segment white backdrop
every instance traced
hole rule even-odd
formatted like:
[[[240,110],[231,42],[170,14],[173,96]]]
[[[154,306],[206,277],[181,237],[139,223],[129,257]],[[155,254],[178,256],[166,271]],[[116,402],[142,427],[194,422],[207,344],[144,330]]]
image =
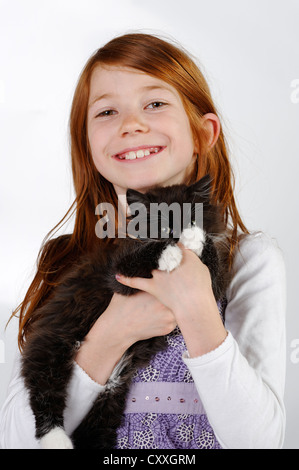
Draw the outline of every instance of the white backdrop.
[[[297,236],[299,209],[298,171],[299,143],[298,133],[299,127],[299,0],[212,0],[183,0],[0,0],[0,152],[1,158],[0,229],[0,407],[3,402],[11,371],[16,343],[17,322],[13,321],[5,331],[5,325],[12,310],[21,301],[32,278],[37,254],[44,236],[63,216],[73,200],[68,142],[68,120],[72,96],[78,76],[89,56],[99,47],[116,35],[135,30],[173,37],[198,58],[209,81],[214,99],[221,112],[237,178],[236,192],[239,208],[249,229],[264,230],[277,240],[284,254],[288,280],[287,343],[287,376],[285,400],[287,411],[287,426],[285,448],[299,448],[298,424],[299,418],[299,337],[297,284],[299,276],[299,261]]]

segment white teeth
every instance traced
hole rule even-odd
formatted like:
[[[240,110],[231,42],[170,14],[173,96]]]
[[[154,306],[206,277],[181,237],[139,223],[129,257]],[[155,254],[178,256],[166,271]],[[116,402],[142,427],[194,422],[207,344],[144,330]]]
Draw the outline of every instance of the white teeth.
[[[131,151],[132,152],[129,152],[128,156],[127,154],[125,158],[128,159],[135,159],[136,157],[136,156],[135,152]]]
[[[142,158],[151,154],[151,153],[155,153],[159,152],[160,148],[160,147],[152,148],[143,150],[141,149],[136,152],[132,151],[125,155],[119,155],[120,160],[121,159],[132,160],[138,158]]]

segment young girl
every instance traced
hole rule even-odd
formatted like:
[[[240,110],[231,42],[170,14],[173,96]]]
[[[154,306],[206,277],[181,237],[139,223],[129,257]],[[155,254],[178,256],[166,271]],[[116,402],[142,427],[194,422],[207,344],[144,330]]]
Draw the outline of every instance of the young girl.
[[[285,367],[285,282],[284,265],[280,251],[271,238],[261,233],[249,234],[238,213],[233,194],[233,177],[223,132],[207,83],[196,65],[183,50],[155,36],[142,34],[128,34],[114,39],[96,52],[86,64],[75,91],[70,120],[72,166],[76,199],[67,216],[74,207],[76,217],[73,233],[48,240],[41,249],[36,275],[20,308],[19,346],[21,351],[35,326],[37,308],[46,302],[64,272],[81,255],[97,243],[105,245],[110,240],[97,238],[95,232],[95,207],[101,202],[114,203],[117,219],[118,197],[124,195],[128,187],[142,192],[153,185],[190,184],[209,172],[213,180],[213,201],[223,205],[223,215],[229,229],[230,257],[229,261],[233,276],[226,294],[226,302],[219,307],[213,295],[208,269],[192,251],[183,248],[183,259],[180,266],[170,273],[155,270],[151,279],[117,277],[119,282],[141,290],[137,295],[125,297],[115,293],[108,307],[90,330],[77,354],[65,412],[65,428],[69,436],[87,414],[98,394],[102,391],[114,368],[126,350],[139,340],[167,334],[168,346],[164,352],[156,355],[147,367],[136,372],[128,399],[123,424],[118,430],[117,448],[280,448],[284,444],[285,412],[283,402]],[[40,443],[35,439],[35,425],[17,360],[7,399],[1,413],[1,447],[6,448],[39,448]]]

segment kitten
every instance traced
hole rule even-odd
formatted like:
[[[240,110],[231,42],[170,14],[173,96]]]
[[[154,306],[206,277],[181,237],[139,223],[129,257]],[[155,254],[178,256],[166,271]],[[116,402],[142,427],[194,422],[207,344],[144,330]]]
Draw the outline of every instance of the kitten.
[[[36,438],[41,440],[42,448],[114,448],[116,443],[116,430],[120,426],[132,377],[136,369],[147,365],[152,356],[166,347],[166,340],[163,336],[137,342],[128,349],[115,368],[104,389],[99,395],[88,414],[69,438],[64,431],[64,422],[63,415],[66,403],[67,387],[72,375],[78,342],[82,342],[97,319],[107,308],[114,292],[126,295],[132,295],[138,291],[121,284],[115,279],[116,272],[131,277],[151,277],[152,269],[160,269],[170,271],[180,264],[182,256],[178,241],[194,251],[209,268],[211,276],[213,292],[217,301],[224,296],[230,278],[227,261],[228,247],[226,240],[226,229],[220,207],[211,204],[210,199],[211,181],[208,175],[191,186],[179,185],[155,188],[143,194],[131,189],[127,190],[127,201],[132,209],[134,203],[142,204],[146,208],[144,221],[149,229],[152,222],[150,209],[153,203],[166,203],[168,208],[175,201],[182,207],[191,207],[191,221],[181,216],[179,231],[176,219],[165,224],[165,217],[160,215],[153,221],[158,223],[158,232],[149,238],[150,229],[144,238],[136,237],[116,238],[105,250],[97,248],[85,255],[66,273],[48,301],[41,307],[33,330],[26,340],[22,360],[22,375],[29,393],[31,407],[35,416],[36,430]],[[196,206],[199,202],[203,208],[203,227],[196,225]],[[130,221],[135,221],[132,215]]]

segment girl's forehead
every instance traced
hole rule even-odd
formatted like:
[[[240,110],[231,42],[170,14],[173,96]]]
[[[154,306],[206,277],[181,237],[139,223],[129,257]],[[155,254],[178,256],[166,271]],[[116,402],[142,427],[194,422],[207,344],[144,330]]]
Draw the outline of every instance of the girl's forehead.
[[[94,69],[92,76],[95,75],[113,75],[123,73],[133,74],[142,76],[156,78],[152,76],[152,75],[135,68],[119,64],[120,65],[97,64]]]
[[[137,69],[130,67],[119,65],[101,65],[96,66],[91,75],[91,91],[93,88],[112,87],[116,85],[134,84],[141,87],[152,87],[163,88],[177,94],[175,88],[171,85],[158,77],[152,75]]]

